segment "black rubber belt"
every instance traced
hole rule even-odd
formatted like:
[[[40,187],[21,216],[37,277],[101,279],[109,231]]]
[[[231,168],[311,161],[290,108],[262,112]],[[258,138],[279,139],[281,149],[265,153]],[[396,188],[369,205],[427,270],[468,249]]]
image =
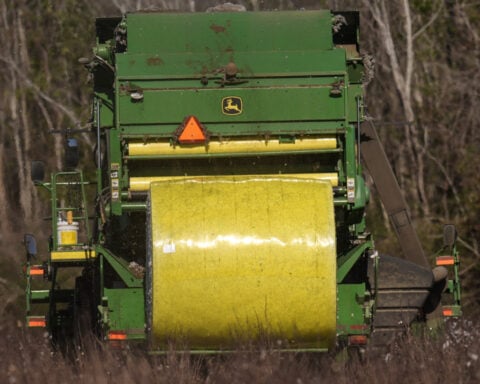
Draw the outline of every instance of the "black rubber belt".
[[[395,230],[405,259],[419,265],[430,269],[430,267],[420,242],[411,222],[406,203],[399,186],[374,126],[370,121],[361,123],[361,154],[364,162],[369,172],[372,177],[381,200],[385,208]]]

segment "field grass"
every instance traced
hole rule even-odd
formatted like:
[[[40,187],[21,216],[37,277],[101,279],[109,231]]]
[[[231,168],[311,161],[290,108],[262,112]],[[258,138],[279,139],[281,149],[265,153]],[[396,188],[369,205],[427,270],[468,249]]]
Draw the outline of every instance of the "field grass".
[[[77,346],[67,357],[52,349],[48,337],[40,330],[25,330],[23,322],[23,288],[16,283],[22,279],[21,262],[20,258],[1,261],[0,296],[0,384],[71,383],[123,384],[128,383],[233,383],[290,383],[294,384],[325,383],[351,384],[358,383],[409,383],[480,383],[480,320],[465,318],[448,322],[444,333],[435,337],[421,337],[408,334],[385,351],[368,353],[343,361],[333,354],[280,353],[264,345],[243,348],[232,354],[211,356],[192,356],[170,352],[164,355],[151,356],[137,349],[109,350],[100,342],[92,337],[86,337],[82,346]]]
[[[84,345],[77,347],[67,358],[52,349],[46,335],[25,330],[19,321],[13,318],[9,320],[4,319],[0,328],[0,383],[197,383],[291,383],[295,384],[312,383],[338,383],[342,384],[363,383],[480,383],[480,333],[479,322],[464,319],[448,323],[444,334],[435,338],[407,335],[390,347],[388,351],[366,353],[360,357],[356,355],[346,361],[338,359],[334,354],[315,354],[281,353],[263,346],[241,349],[232,354],[209,356],[192,356],[170,352],[164,355],[152,356],[136,349],[110,350],[93,338],[86,338]]]

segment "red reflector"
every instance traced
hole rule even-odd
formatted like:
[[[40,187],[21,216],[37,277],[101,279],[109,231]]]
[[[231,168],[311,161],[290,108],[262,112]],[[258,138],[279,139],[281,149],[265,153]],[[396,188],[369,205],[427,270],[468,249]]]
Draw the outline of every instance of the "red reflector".
[[[367,344],[367,340],[368,340],[366,335],[351,335],[348,337],[349,345],[363,345]]]
[[[29,318],[28,321],[28,327],[46,327],[46,321],[44,317],[39,317],[37,318]]]
[[[44,271],[43,267],[32,266],[30,269],[30,275],[33,276],[43,276],[44,272]]]
[[[368,326],[364,324],[360,324],[356,325],[351,325],[350,328],[352,330],[362,331],[368,329]]]
[[[447,317],[453,316],[453,310],[450,308],[443,308],[443,315]]]
[[[453,256],[440,256],[436,258],[436,264],[437,266],[454,265],[455,261]]]
[[[108,340],[126,340],[127,338],[127,336],[125,332],[123,331],[110,331],[108,334]]]
[[[178,141],[182,144],[203,143],[207,140],[207,136],[205,130],[195,116],[190,116],[185,119],[183,126],[183,129],[178,137]]]

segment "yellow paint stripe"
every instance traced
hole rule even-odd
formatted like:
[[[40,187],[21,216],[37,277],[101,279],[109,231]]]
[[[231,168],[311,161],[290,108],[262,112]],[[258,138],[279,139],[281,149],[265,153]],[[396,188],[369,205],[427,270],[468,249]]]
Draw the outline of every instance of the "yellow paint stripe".
[[[95,258],[96,256],[96,252],[94,251],[88,251],[83,250],[79,251],[57,251],[51,252],[51,261],[71,261],[86,260],[90,258]]]
[[[335,137],[324,137],[320,138],[297,140],[293,143],[281,143],[277,141],[254,140],[234,141],[211,141],[208,145],[190,146],[173,146],[169,143],[162,142],[158,143],[147,142],[145,143],[129,143],[128,147],[130,156],[163,155],[184,155],[207,154],[257,153],[282,152],[335,149],[337,148],[337,141]]]

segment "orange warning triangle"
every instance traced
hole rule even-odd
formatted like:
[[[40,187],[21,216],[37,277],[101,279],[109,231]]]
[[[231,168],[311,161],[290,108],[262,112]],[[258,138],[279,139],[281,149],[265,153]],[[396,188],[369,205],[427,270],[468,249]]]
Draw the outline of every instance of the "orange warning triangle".
[[[185,121],[183,130],[177,140],[181,143],[197,143],[206,141],[206,135],[198,120],[195,116],[189,116]]]

